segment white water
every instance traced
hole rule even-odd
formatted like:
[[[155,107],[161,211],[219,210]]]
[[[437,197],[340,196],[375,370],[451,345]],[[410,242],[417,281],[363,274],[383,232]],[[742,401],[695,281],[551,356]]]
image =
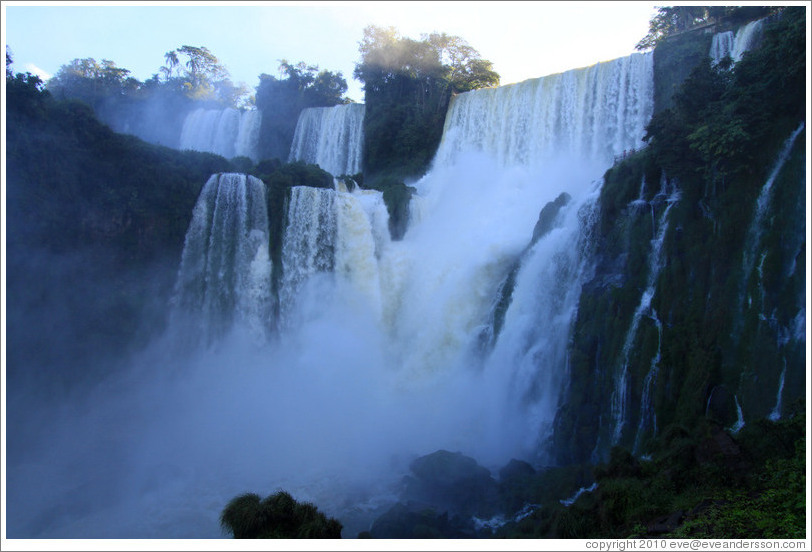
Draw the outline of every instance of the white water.
[[[777,394],[776,403],[774,407],[768,416],[771,421],[778,421],[781,417],[781,412],[782,408],[784,384],[785,380],[786,372],[786,361],[784,358],[784,364],[779,380],[779,384]]]
[[[577,501],[579,497],[585,493],[590,493],[595,491],[599,487],[597,482],[588,487],[581,487],[572,497],[559,501],[563,506],[568,507],[572,505]]]
[[[655,389],[661,357],[662,341],[662,324],[657,315],[656,309],[652,308],[650,316],[658,331],[658,346],[657,351],[652,359],[649,371],[644,379],[642,393],[638,426],[632,451],[637,456],[640,452],[640,446],[647,431],[656,436],[657,430],[657,426],[656,413],[653,406],[653,399],[652,395]]]
[[[38,536],[220,537],[217,515],[229,499],[244,491],[266,495],[280,488],[342,520],[351,538],[394,500],[397,486],[412,458],[441,449],[459,451],[494,469],[517,457],[540,462],[567,379],[567,342],[582,282],[588,277],[594,206],[603,173],[618,152],[638,146],[651,105],[651,56],[636,56],[507,88],[458,95],[433,170],[416,184],[419,212],[401,241],[390,242],[381,194],[293,187],[285,223],[279,296],[280,332],[263,343],[249,339],[240,320],[213,345],[172,357],[160,343],[135,360],[132,373],[89,394],[80,412],[60,420],[42,438],[44,453],[34,462],[13,466],[16,480],[35,481],[17,501],[29,510],[44,511],[43,502],[64,509],[39,521],[14,513],[18,531]],[[491,354],[483,359],[476,344],[500,283],[518,259],[522,260],[510,306]],[[207,223],[215,186],[209,181],[190,232],[189,244],[181,274],[215,244]],[[574,199],[561,210],[555,227],[526,252],[541,209],[564,190]],[[87,455],[105,461],[112,474],[97,473]],[[266,276],[272,267],[257,253],[249,266],[262,266]],[[245,289],[227,286],[217,293],[233,298]],[[224,261],[212,275],[232,274]]]
[[[181,132],[180,145],[180,150],[191,150],[214,153],[230,159],[239,156],[246,156],[257,162],[257,145],[261,120],[261,113],[256,110],[249,110],[241,112],[232,108],[217,110],[199,108],[188,114],[186,118]]]
[[[269,255],[268,220],[264,182],[254,177],[238,174],[216,174],[211,177],[203,188],[194,209],[193,216],[186,237],[173,300],[173,325],[190,324],[196,334],[207,342],[221,337],[230,330],[233,323],[244,325],[255,339],[263,340],[271,329],[272,298],[270,280],[272,265]]]
[[[622,366],[615,379],[615,388],[611,397],[612,445],[617,444],[623,435],[623,431],[628,422],[629,356],[637,334],[640,320],[643,314],[653,312],[651,308],[651,301],[656,291],[657,278],[663,266],[662,256],[662,248],[668,228],[668,214],[673,205],[679,200],[680,194],[676,187],[666,201],[668,206],[664,209],[656,228],[657,234],[651,241],[651,250],[648,257],[649,263],[646,289],[642,293],[640,302],[634,312],[631,325],[626,337],[622,351]],[[665,194],[667,182],[663,176],[662,183],[662,190],[658,197]]]
[[[608,167],[616,156],[626,151],[643,147],[643,131],[651,116],[653,107],[653,54],[639,54],[516,84],[464,93],[453,98],[447,117],[443,139],[435,161],[446,166],[460,153],[474,150],[487,152],[501,164],[508,166],[537,164],[564,157],[597,161]]]
[[[348,104],[331,107],[307,108],[300,113],[291,147],[289,161],[299,160],[318,165],[324,170],[336,176],[357,174],[361,172],[361,157],[363,141],[363,121],[366,107],[362,104]]]
[[[737,421],[728,429],[731,433],[736,434],[745,426],[745,422],[742,409],[737,396],[734,396],[736,406],[737,414]]]
[[[743,258],[743,276],[746,282],[749,278],[754,268],[756,253],[760,245],[762,234],[764,230],[764,219],[769,210],[772,196],[772,186],[787,160],[799,134],[805,129],[803,121],[793,132],[785,142],[769,175],[763,186],[757,199],[751,224],[748,230]]]
[[[735,34],[731,31],[715,34],[713,38],[709,54],[714,65],[718,64],[724,57],[730,56],[734,63],[740,62],[745,52],[749,51],[755,44],[761,36],[764,20],[757,20],[751,22],[737,30]]]

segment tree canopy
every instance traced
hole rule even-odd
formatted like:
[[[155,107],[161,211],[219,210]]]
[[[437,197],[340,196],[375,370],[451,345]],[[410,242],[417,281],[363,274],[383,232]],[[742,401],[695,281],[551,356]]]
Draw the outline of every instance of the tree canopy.
[[[302,61],[294,64],[285,59],[281,59],[278,66],[280,78],[263,73],[259,77],[259,84],[256,89],[256,107],[264,112],[261,130],[261,148],[260,157],[286,159],[289,153],[299,114],[302,109],[313,107],[329,107],[350,102],[345,96],[348,86],[341,72],[333,72],[326,70],[320,70],[318,65],[310,65]]]
[[[356,65],[354,76],[365,84],[365,91],[376,89],[400,78],[409,78],[429,84],[431,80],[439,81],[433,84],[456,93],[499,84],[499,76],[494,70],[490,61],[482,59],[478,51],[472,47],[461,37],[439,33],[423,34],[420,40],[402,37],[394,27],[367,26],[364,30],[364,36],[359,45],[362,60]]]
[[[673,6],[669,7],[658,7],[657,12],[649,23],[649,32],[635,47],[639,50],[647,50],[653,48],[662,40],[670,36],[689,30],[694,27],[708,23],[726,23],[735,24],[765,16],[780,11],[782,7],[742,6]]]
[[[368,26],[359,45],[361,60],[356,65],[353,75],[364,84],[366,110],[365,125],[365,167],[374,176],[386,172],[399,178],[419,175],[428,165],[441,137],[448,104],[453,94],[499,84],[499,76],[493,69],[491,62],[482,58],[479,53],[462,38],[441,33],[424,34],[419,40],[404,37],[393,27]]]

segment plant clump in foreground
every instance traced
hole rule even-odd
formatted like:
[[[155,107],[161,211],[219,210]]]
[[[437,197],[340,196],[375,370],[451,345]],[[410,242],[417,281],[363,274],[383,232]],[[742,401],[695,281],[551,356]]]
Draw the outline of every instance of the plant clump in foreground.
[[[335,519],[327,517],[312,504],[296,502],[288,492],[280,491],[263,499],[255,493],[246,493],[233,498],[224,509],[220,517],[221,527],[235,538],[275,538],[288,539],[311,538],[341,538],[342,525]]]

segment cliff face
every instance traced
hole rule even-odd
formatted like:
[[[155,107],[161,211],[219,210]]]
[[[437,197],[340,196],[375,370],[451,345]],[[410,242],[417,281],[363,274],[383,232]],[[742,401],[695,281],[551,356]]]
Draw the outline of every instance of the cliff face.
[[[571,340],[569,392],[557,417],[554,448],[561,463],[605,460],[611,447],[620,445],[640,455],[651,451],[655,439],[671,426],[694,427],[705,416],[735,432],[743,425],[763,418],[780,419],[804,395],[805,369],[805,168],[803,112],[800,95],[773,98],[766,90],[757,93],[746,75],[757,70],[766,84],[777,77],[791,83],[797,76],[792,66],[804,58],[799,39],[785,28],[803,21],[803,13],[791,12],[766,31],[763,45],[730,70],[696,69],[672,99],[661,96],[675,84],[670,68],[689,64],[710,39],[700,34],[690,43],[688,34],[666,44],[667,51],[654,54],[668,61],[655,69],[655,89],[660,92],[656,117],[648,129],[651,146],[617,164],[605,174],[597,233],[595,277],[584,286]],[[701,114],[713,104],[714,111],[736,112],[726,123],[745,130],[734,138]],[[729,145],[703,157],[701,135],[709,130]],[[796,50],[794,61],[782,60],[783,53]],[[758,108],[749,104],[758,96]]]

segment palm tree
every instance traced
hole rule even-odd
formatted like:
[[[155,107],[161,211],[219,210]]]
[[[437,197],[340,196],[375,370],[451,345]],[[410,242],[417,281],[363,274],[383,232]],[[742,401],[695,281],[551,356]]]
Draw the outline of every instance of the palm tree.
[[[176,69],[179,64],[178,54],[176,50],[172,50],[165,54],[166,66],[160,68],[161,71],[164,72],[166,76],[166,80],[170,79],[172,75],[172,72]]]

